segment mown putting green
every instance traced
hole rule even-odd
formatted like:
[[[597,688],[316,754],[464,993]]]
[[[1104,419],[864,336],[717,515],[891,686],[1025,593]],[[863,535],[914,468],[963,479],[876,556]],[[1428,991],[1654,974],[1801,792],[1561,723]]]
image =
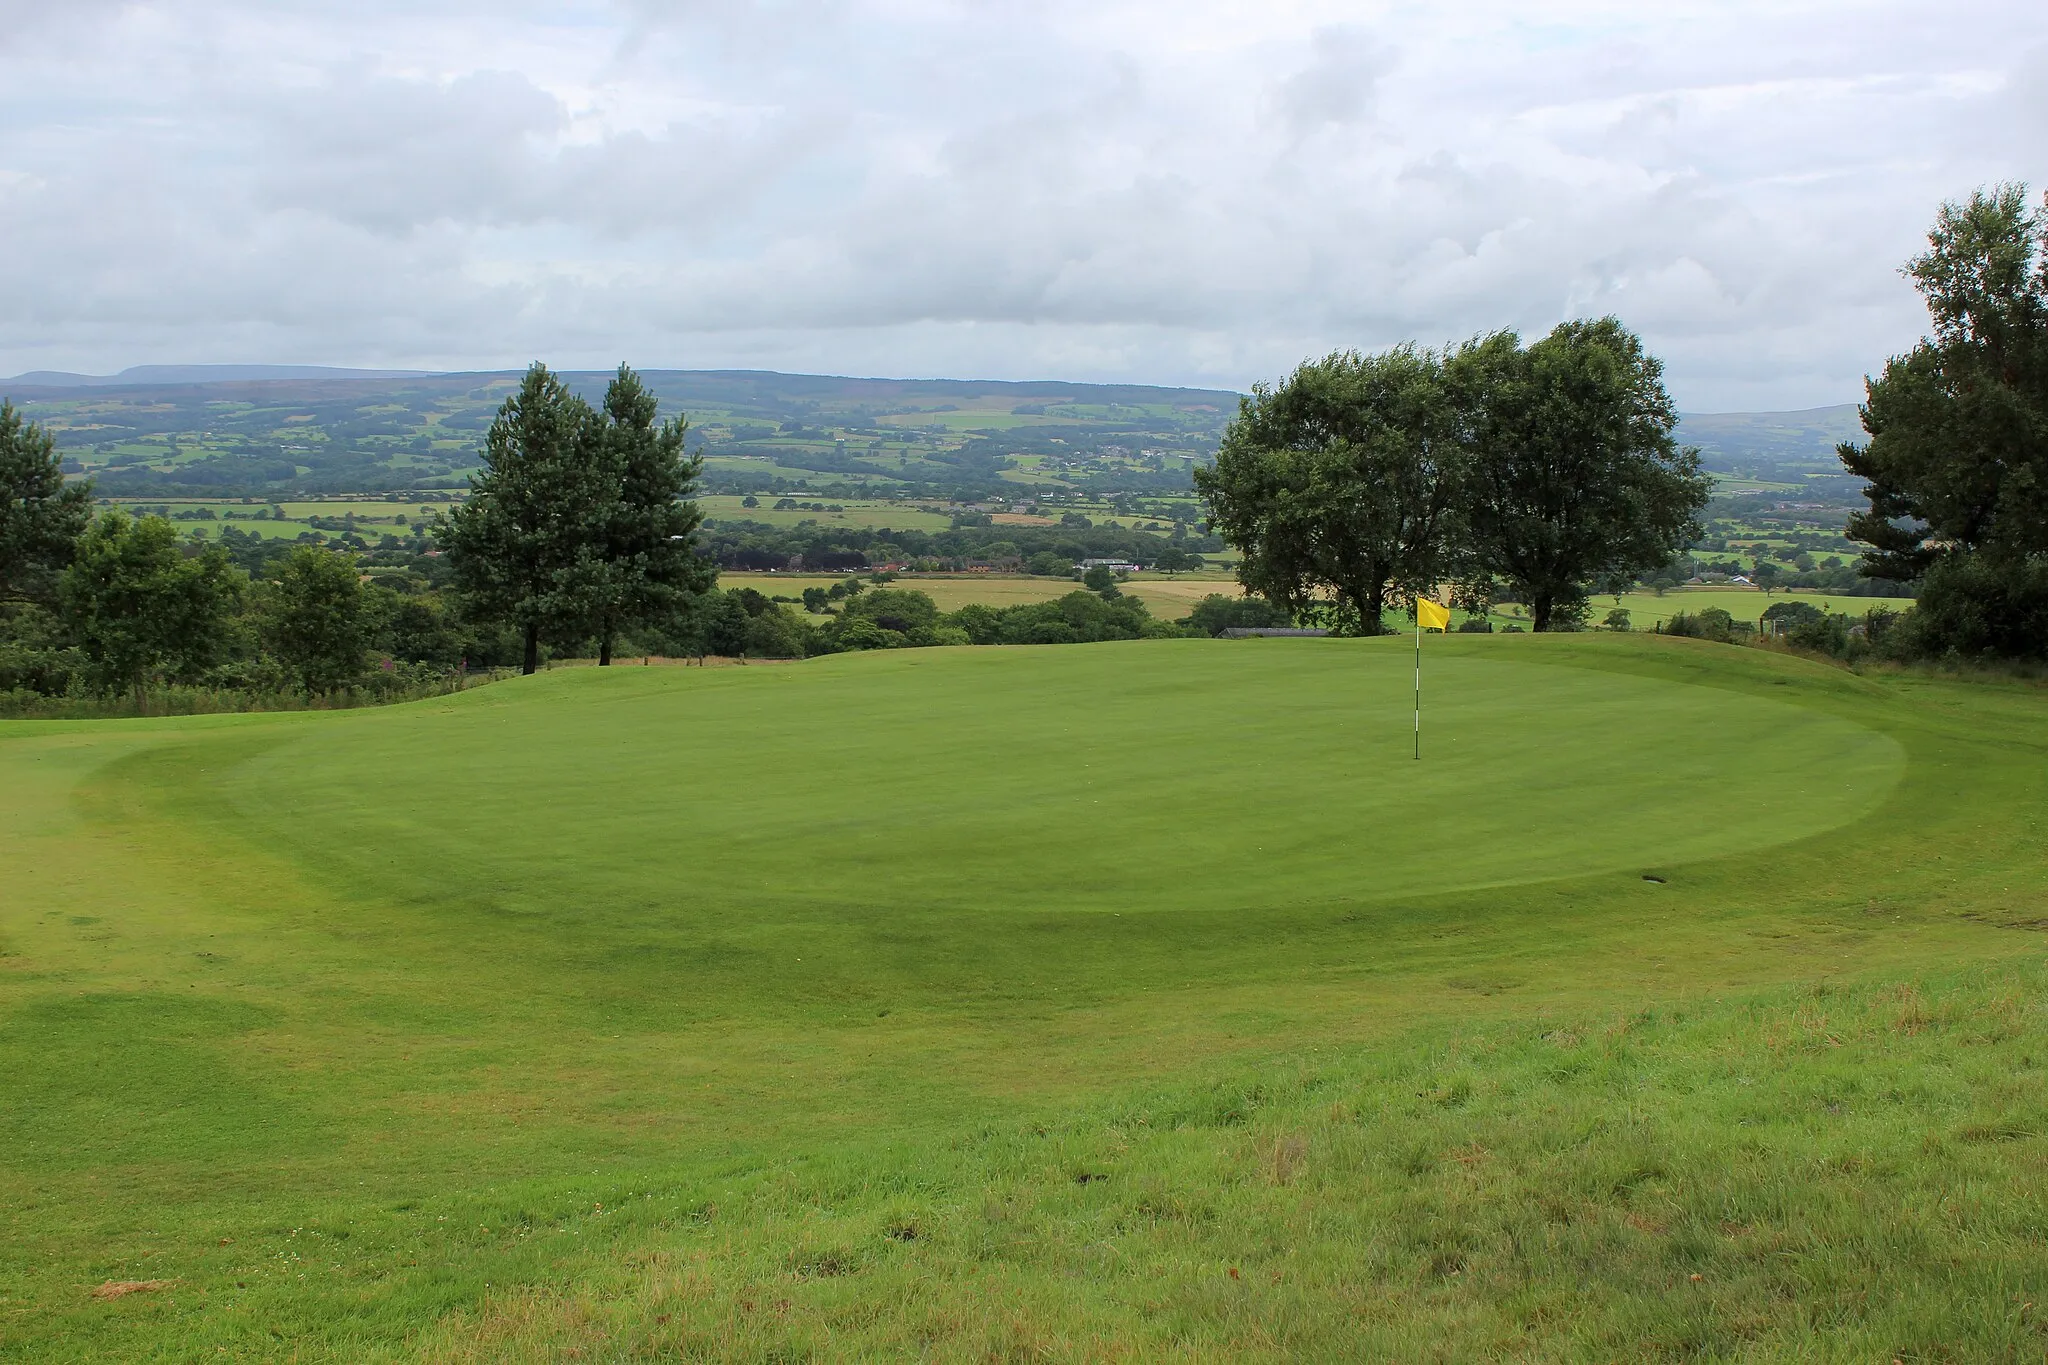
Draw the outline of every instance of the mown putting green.
[[[1765,698],[1431,646],[1426,760],[1412,759],[1412,661],[1396,651],[1313,641],[1273,640],[1159,648],[928,651],[830,658],[802,668],[567,670],[463,699],[264,735],[222,769],[219,749],[159,754],[176,771],[207,764],[219,815],[241,833],[326,871],[348,892],[416,899],[424,917],[495,911],[590,929],[655,914],[671,934],[763,925],[793,915],[865,922],[896,912],[1008,918],[1026,914],[1246,909],[1427,892],[1762,849],[1846,822],[1879,799],[1899,770],[1898,745],[1868,728]]]
[[[744,669],[574,669],[385,711],[9,726],[0,747],[0,1358],[441,1358],[1246,1357],[1559,1358],[1938,1352],[1971,1359],[2038,1348],[2040,1327],[2005,1298],[2031,1292],[2048,1034],[2039,1005],[2048,706],[2029,688],[1864,678],[1748,649],[1629,637],[1453,637],[1426,641],[1424,761],[1411,760],[1406,642],[1184,641],[1025,650],[927,650]],[[105,1281],[157,1286],[96,1300]]]

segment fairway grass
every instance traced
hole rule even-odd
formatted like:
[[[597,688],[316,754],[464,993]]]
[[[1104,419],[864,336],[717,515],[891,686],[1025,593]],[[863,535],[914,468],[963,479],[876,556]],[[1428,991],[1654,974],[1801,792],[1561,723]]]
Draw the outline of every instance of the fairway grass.
[[[1190,641],[834,656],[784,668],[564,670],[422,703],[358,712],[0,725],[0,1359],[1218,1359],[2041,1359],[2048,1104],[2042,958],[2048,915],[2048,700],[2035,688],[1857,676],[1778,655],[1667,638],[1505,636],[1426,641],[1424,760],[1413,760],[1405,641]],[[163,1285],[107,1300],[89,1291],[116,1280]]]

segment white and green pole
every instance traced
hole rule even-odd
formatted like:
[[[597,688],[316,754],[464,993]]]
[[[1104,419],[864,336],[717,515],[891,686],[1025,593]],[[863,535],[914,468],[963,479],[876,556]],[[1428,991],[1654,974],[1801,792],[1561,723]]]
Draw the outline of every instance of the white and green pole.
[[[1414,687],[1414,759],[1419,762],[1420,753],[1420,612],[1418,608],[1416,613]]]

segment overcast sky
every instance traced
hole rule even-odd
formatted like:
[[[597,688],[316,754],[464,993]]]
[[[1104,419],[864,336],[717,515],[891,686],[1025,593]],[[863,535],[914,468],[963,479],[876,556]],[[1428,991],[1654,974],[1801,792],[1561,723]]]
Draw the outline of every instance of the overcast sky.
[[[1923,314],[1899,272],[1943,199],[2004,178],[2048,186],[2048,6],[2035,0],[1803,3],[1798,0],[1444,0],[1410,4],[868,0],[492,0],[0,0],[0,372],[214,361],[498,369],[539,357],[565,367],[743,367],[874,375],[1095,379],[1242,387],[1333,347],[1443,342],[1502,326],[1537,334],[1564,318],[1613,312],[1646,335],[1690,411],[1800,407],[1857,399],[1862,375],[1918,336]]]

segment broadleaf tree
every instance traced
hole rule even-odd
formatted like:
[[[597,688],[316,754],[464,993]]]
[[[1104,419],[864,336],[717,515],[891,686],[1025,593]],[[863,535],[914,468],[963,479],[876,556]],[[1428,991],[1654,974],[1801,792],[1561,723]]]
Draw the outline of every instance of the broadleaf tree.
[[[58,586],[65,626],[90,661],[95,676],[104,688],[127,687],[140,710],[148,683],[159,675],[174,681],[190,681],[222,657],[229,643],[230,619],[241,597],[242,576],[219,546],[186,548],[169,521],[157,516],[132,518],[118,509],[96,518],[77,542],[75,553]]]
[[[28,423],[11,403],[0,399],[0,602],[31,601],[47,604],[55,600],[58,576],[71,560],[75,543],[92,517],[92,481],[66,481],[51,433],[37,423]]]
[[[1391,598],[1426,590],[1446,571],[1465,464],[1459,420],[1440,354],[1405,345],[1374,356],[1342,351],[1304,364],[1277,387],[1256,386],[1225,433],[1215,462],[1194,475],[1211,525],[1241,552],[1238,581],[1294,616],[1325,620],[1339,632],[1378,635]]]
[[[1695,450],[1675,446],[1676,409],[1662,382],[1662,365],[1618,319],[1565,322],[1526,349],[1514,332],[1498,332],[1460,347],[1445,366],[1466,424],[1470,455],[1462,508],[1464,573],[1475,582],[1499,581],[1530,609],[1534,630],[1576,625],[1583,617],[1589,589],[1618,586],[1663,565],[1700,535],[1699,518],[1711,488]]]
[[[273,654],[308,694],[328,694],[359,682],[364,672],[370,629],[355,555],[301,545],[285,559],[269,592],[264,635]]]

